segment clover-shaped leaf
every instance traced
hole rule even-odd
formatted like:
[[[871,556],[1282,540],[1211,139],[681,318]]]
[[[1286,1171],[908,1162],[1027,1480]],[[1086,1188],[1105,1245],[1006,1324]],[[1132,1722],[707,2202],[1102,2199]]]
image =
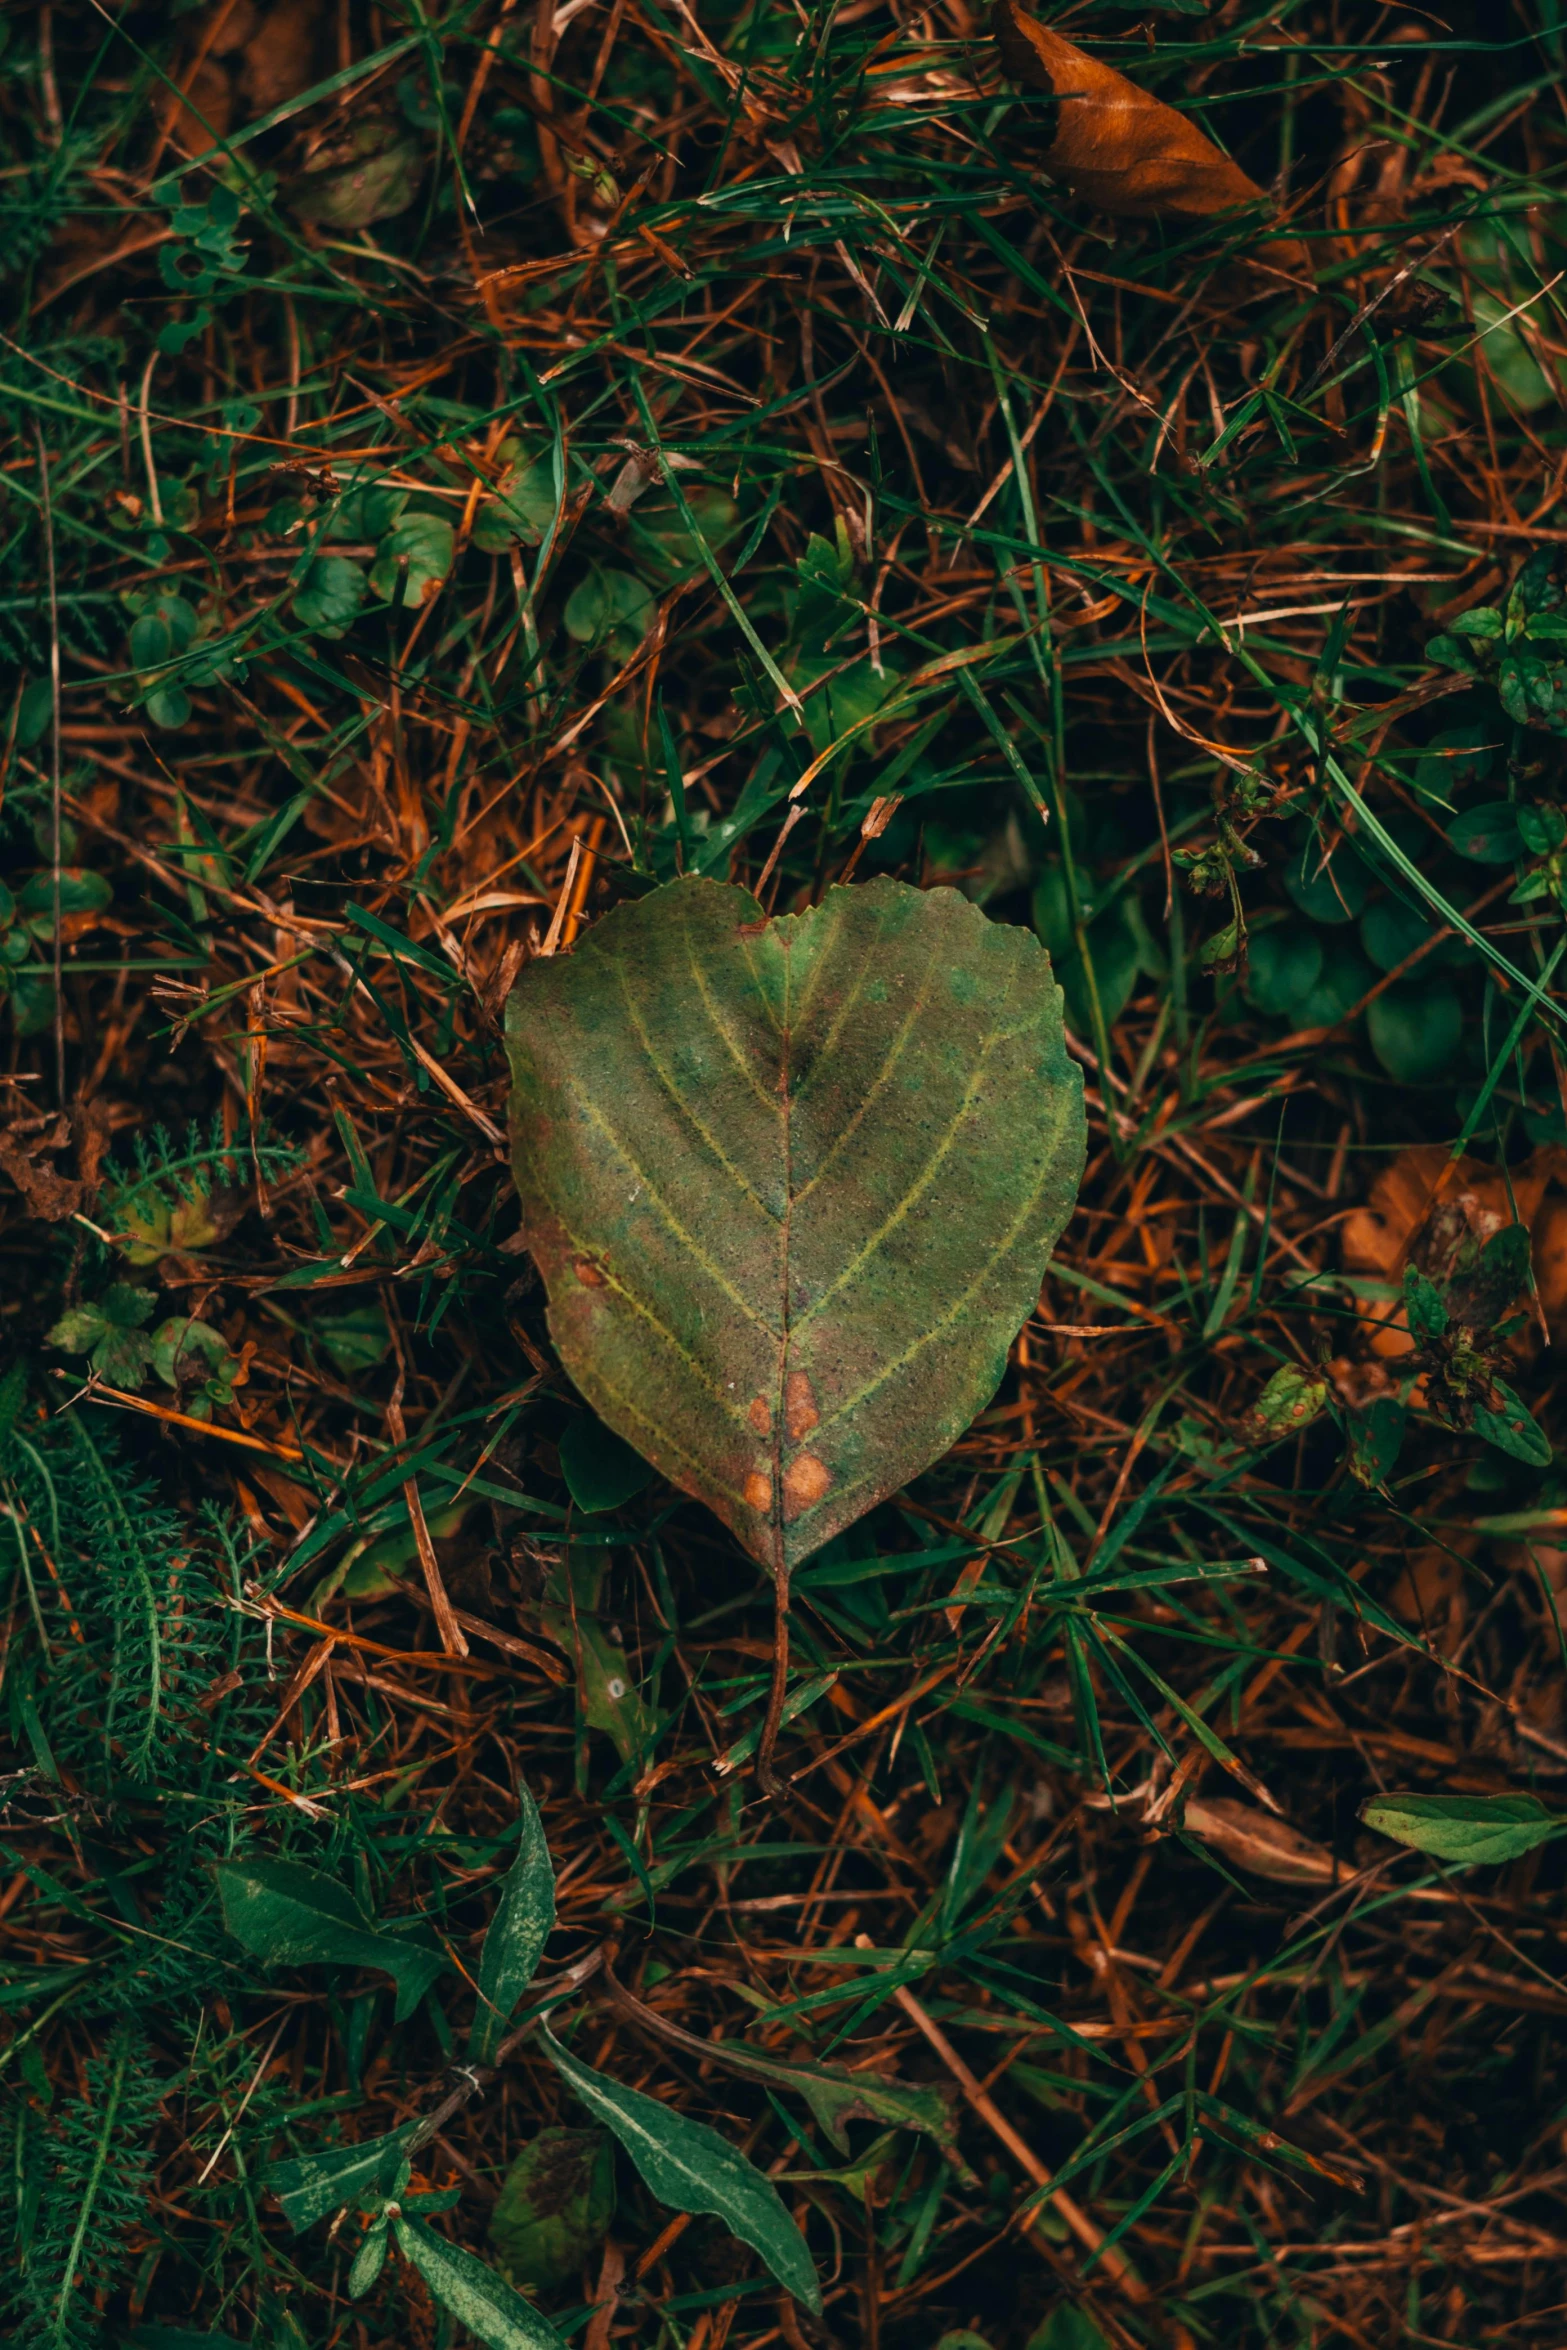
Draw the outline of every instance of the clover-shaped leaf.
[[[455,535],[451,523],[441,516],[425,512],[405,515],[382,540],[370,571],[370,583],[376,594],[391,602],[397,600],[400,584],[402,604],[416,609],[430,599],[452,568],[455,554]]]
[[[367,576],[361,567],[342,555],[313,556],[304,568],[291,601],[291,612],[300,625],[314,634],[332,641],[344,636],[356,617],[367,593]]]

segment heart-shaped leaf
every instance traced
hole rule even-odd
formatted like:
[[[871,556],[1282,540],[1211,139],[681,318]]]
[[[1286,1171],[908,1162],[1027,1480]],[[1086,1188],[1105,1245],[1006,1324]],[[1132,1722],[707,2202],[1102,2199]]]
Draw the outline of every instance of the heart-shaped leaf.
[[[356,617],[367,592],[367,579],[362,567],[344,557],[330,554],[313,556],[304,569],[292,598],[291,611],[303,628],[333,641],[344,635]]]
[[[568,957],[534,962],[508,1002],[514,1160],[527,1240],[549,1287],[551,1331],[567,1371],[603,1419],[683,1489],[703,1499],[777,1578],[948,1450],[992,1396],[1074,1198],[1085,1157],[1081,1075],[1064,1050],[1060,993],[1038,941],[945,889],[924,893],[888,880],[834,889],[807,914],[770,920],[742,889],[686,879],[615,909]]]

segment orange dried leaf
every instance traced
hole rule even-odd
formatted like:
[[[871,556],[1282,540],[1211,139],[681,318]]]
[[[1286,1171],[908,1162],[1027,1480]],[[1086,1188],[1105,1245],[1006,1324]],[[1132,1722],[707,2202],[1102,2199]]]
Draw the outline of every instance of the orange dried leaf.
[[[1332,1854],[1294,1829],[1288,1822],[1228,1798],[1207,1799],[1189,1799],[1184,1808],[1184,1825],[1188,1833],[1213,1846],[1224,1858],[1253,1873],[1276,1881],[1298,1884],[1331,1882],[1337,1870]]]
[[[315,0],[276,0],[244,45],[240,90],[251,116],[267,113],[309,88],[316,77],[316,49],[322,14]]]
[[[1050,94],[1060,101],[1056,131],[1044,166],[1102,211],[1131,218],[1171,215],[1199,218],[1266,201],[1265,192],[1186,117],[1025,13],[1011,0],[996,0],[995,33],[1005,69],[1012,80]],[[1293,240],[1273,239],[1267,257],[1281,268],[1303,264],[1304,250]]]

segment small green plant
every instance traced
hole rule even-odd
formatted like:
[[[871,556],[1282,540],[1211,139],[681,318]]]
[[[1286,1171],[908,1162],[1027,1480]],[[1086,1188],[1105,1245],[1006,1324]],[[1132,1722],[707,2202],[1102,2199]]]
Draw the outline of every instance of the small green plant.
[[[680,2211],[714,2215],[760,2255],[779,2282],[813,2311],[820,2312],[821,2290],[806,2242],[770,2180],[718,2132],[596,2071],[555,2038],[547,2019],[572,1995],[569,1989],[541,2002],[522,2024],[506,2031],[537,1967],[555,1920],[555,1877],[537,1808],[522,1790],[519,1848],[483,1942],[462,2098],[488,2088],[501,2052],[535,2035],[573,2096],[622,2145],[654,2197]],[[441,2304],[491,2350],[558,2350],[560,2338],[547,2319],[492,2267],[430,2228],[429,2218],[457,2202],[460,2191],[414,2188],[414,2162],[452,2109],[449,2097],[422,2119],[382,2137],[275,2163],[263,2179],[297,2232],[352,2207],[362,2226],[349,2275],[349,2294],[361,2299],[377,2285],[392,2244]],[[398,1984],[398,2017],[411,2013],[446,1962],[443,1952],[400,1921],[378,1926],[333,1880],[292,1863],[255,1861],[217,1870],[225,1923],[253,1956],[270,1965],[368,1966],[390,1974]]]
[[[1471,606],[1426,644],[1427,659],[1493,684],[1504,713],[1518,725],[1567,735],[1567,591],[1559,552],[1547,546],[1529,557],[1519,571],[1505,606]]]
[[[245,1210],[258,1164],[264,1180],[274,1184],[302,1163],[302,1154],[293,1147],[264,1138],[226,1137],[219,1117],[204,1132],[193,1120],[181,1145],[160,1125],[135,1137],[133,1166],[110,1164],[100,1198],[100,1218],[131,1265],[147,1268],[169,1253],[196,1253],[217,1243]]]
[[[1351,1459],[1355,1474],[1367,1483],[1384,1483],[1397,1464],[1405,1434],[1409,1403],[1418,1386],[1430,1415],[1447,1428],[1477,1435],[1493,1448],[1532,1469],[1547,1468],[1553,1457],[1552,1445],[1505,1376],[1508,1343],[1525,1327],[1526,1316],[1508,1312],[1530,1281],[1530,1243],[1527,1229],[1520,1222],[1505,1226],[1483,1242],[1468,1232],[1443,1246],[1443,1223],[1437,1219],[1428,1253],[1429,1271],[1411,1263],[1403,1277],[1403,1305],[1415,1350],[1397,1396],[1378,1397],[1351,1417]]]

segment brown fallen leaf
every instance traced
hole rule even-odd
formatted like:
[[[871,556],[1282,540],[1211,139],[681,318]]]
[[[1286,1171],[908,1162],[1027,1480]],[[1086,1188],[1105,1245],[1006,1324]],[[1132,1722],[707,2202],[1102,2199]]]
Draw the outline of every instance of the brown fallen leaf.
[[[1537,1213],[1530,1218],[1534,1273],[1541,1307],[1554,1342],[1567,1338],[1567,1198],[1558,1193],[1544,1198]]]
[[[316,45],[324,13],[315,0],[276,0],[243,44],[243,65],[238,86],[250,116],[265,114],[308,89],[316,77]]]
[[[90,1199],[96,1194],[101,1168],[112,1138],[112,1120],[108,1102],[101,1097],[85,1099],[78,1095],[69,1112],[70,1134],[76,1150],[79,1176],[84,1197]]]
[[[1188,1798],[1182,1819],[1186,1831],[1214,1847],[1224,1858],[1254,1874],[1277,1881],[1295,1884],[1332,1882],[1338,1870],[1333,1855],[1285,1822],[1259,1809],[1222,1797],[1204,1799]]]
[[[182,97],[172,101],[168,132],[175,145],[191,160],[209,151],[229,130],[233,117],[233,92],[227,71],[219,64],[207,59],[186,76]]]
[[[1463,1559],[1448,1549],[1432,1546],[1413,1555],[1398,1573],[1388,1593],[1388,1605],[1403,1621],[1438,1633],[1461,1630],[1466,1615]],[[1468,1551],[1476,1547],[1476,1537],[1466,1536],[1463,1543]]]
[[[195,56],[225,58],[238,54],[256,33],[258,12],[253,0],[209,0],[209,5],[189,20],[188,35]]]
[[[1567,1331],[1567,1199],[1547,1196],[1551,1185],[1564,1177],[1564,1153],[1555,1146],[1541,1148],[1503,1174],[1500,1168],[1466,1156],[1453,1163],[1445,1145],[1424,1145],[1402,1151],[1377,1179],[1364,1206],[1346,1219],[1340,1239],[1344,1271],[1397,1284],[1410,1262],[1440,1281],[1466,1238],[1484,1242],[1516,1218],[1530,1228],[1537,1293],[1553,1337]],[[1370,1340],[1374,1351],[1385,1356],[1407,1352],[1411,1346],[1401,1302],[1369,1300],[1359,1309],[1368,1322],[1379,1325]]]
[[[78,1212],[83,1188],[77,1180],[61,1177],[30,1154],[56,1145],[32,1139],[31,1151],[9,1137],[0,1137],[0,1168],[23,1196],[30,1216],[56,1223]]]
[[[368,115],[325,137],[314,147],[303,171],[286,186],[285,199],[297,217],[331,231],[356,230],[402,213],[415,201],[425,168],[424,152],[416,138],[389,119]]]
[[[1265,192],[1185,116],[1024,12],[1014,0],[997,0],[993,28],[1005,69],[1011,80],[1054,96],[1060,102],[1054,138],[1043,158],[1045,168],[1102,211],[1125,217],[1205,217],[1268,201]],[[1280,269],[1309,275],[1306,251],[1297,239],[1274,237],[1261,250],[1270,264]]]

